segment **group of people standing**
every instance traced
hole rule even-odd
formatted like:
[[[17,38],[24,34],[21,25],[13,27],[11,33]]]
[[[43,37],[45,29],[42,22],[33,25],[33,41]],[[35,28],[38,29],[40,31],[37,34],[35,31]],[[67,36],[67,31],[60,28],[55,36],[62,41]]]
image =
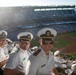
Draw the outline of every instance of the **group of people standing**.
[[[54,56],[55,66],[59,71],[59,73],[60,75],[64,74],[67,75],[67,74],[70,75],[76,75],[76,60],[72,59],[71,59],[67,56],[66,55],[62,56],[61,54],[62,54],[60,50],[58,50],[54,52]],[[61,74],[61,73],[62,73],[62,74]]]
[[[1,73],[3,73],[3,75],[59,75],[55,67],[55,63],[53,54],[50,50],[52,49],[54,43],[54,39],[57,34],[57,31],[51,28],[44,28],[40,30],[40,32],[39,30],[37,34],[39,38],[39,42],[40,46],[37,50],[32,53],[30,53],[31,40],[32,40],[34,36],[33,35],[31,32],[22,32],[17,35],[18,41],[18,45],[13,53],[9,53],[11,54],[9,55],[8,56],[4,54],[3,48],[6,43],[7,33],[6,31],[0,31],[0,74],[1,75]],[[3,67],[4,65],[4,69]],[[3,72],[1,72],[2,70]]]

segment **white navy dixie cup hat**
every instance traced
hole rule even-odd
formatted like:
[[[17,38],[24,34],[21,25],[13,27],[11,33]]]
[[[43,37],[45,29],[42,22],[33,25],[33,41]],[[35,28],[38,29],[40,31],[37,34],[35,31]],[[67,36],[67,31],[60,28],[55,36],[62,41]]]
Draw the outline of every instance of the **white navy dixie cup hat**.
[[[54,54],[55,56],[61,53],[60,52],[60,51],[57,50]]]
[[[52,39],[53,38],[57,35],[57,31],[55,29],[51,28],[44,28],[40,30],[40,32],[39,30],[37,34],[40,38],[44,39],[45,37],[45,39],[50,38]]]
[[[22,40],[31,41],[33,38],[33,34],[29,32],[22,32],[18,34],[17,37],[20,41],[21,38]]]
[[[0,38],[6,38],[7,36],[7,31],[3,30],[0,30]]]
[[[76,64],[73,64],[71,67],[72,71],[74,71],[76,74]]]

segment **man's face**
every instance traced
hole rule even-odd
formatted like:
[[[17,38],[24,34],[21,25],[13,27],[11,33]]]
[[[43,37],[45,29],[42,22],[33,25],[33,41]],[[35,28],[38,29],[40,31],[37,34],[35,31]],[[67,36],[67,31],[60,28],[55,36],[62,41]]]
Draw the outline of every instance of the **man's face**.
[[[20,40],[19,43],[20,48],[22,48],[24,50],[28,50],[28,49],[30,46],[30,41]]]
[[[6,42],[6,38],[2,38],[1,40],[0,38],[0,46],[3,47],[5,46]]]
[[[44,49],[48,51],[50,51],[52,49],[53,45],[54,44],[46,43],[48,44],[43,44]]]
[[[52,49],[53,45],[54,42],[51,40],[41,40],[41,45],[46,51],[50,51]]]

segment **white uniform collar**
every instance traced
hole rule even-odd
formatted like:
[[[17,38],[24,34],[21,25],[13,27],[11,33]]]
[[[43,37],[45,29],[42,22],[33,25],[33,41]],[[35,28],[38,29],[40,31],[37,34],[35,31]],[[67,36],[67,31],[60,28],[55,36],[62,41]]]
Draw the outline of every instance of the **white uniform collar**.
[[[44,51],[41,47],[39,47],[41,50],[42,56],[48,57],[47,56]],[[49,58],[53,53],[50,51],[49,50],[49,56],[48,54]]]
[[[44,51],[41,47],[39,47],[41,50],[41,54],[43,57],[47,57],[47,56]]]
[[[24,50],[20,48],[20,50],[23,54],[24,53],[28,50]]]

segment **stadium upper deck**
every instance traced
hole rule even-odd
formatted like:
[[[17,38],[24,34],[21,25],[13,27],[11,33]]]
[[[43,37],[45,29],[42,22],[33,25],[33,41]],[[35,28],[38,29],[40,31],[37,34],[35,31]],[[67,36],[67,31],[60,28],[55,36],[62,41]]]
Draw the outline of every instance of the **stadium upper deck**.
[[[21,30],[21,31],[26,28],[29,30],[28,28],[32,28],[36,27],[34,28],[38,27],[37,28],[41,26],[41,27],[44,26],[44,27],[48,25],[48,26],[51,25],[57,25],[55,26],[59,25],[60,27],[57,28],[60,28],[60,29],[57,29],[59,33],[60,32],[62,31],[60,30],[61,28],[60,24],[63,25],[68,24],[73,24],[75,23],[76,25],[76,13],[74,9],[75,9],[75,5],[69,5],[65,6],[28,6],[24,7],[26,6],[20,7],[0,7],[0,29],[3,29],[8,31],[9,32],[16,32],[12,34],[11,34],[9,34],[13,36],[13,34],[16,35],[17,35],[18,32],[21,32],[17,30]],[[62,26],[63,32],[65,28],[66,27],[69,28],[66,26],[64,27],[65,26]],[[74,28],[76,28],[74,26],[71,30],[71,31],[76,29],[72,29]],[[37,31],[34,29],[32,29],[36,31],[31,31],[33,32]],[[68,29],[65,30],[68,31]]]
[[[73,9],[75,9],[75,5],[68,5],[64,6],[30,6],[16,7],[0,7],[0,26],[5,26],[9,25],[10,28],[12,23],[13,25],[13,26],[21,24],[29,23],[34,22],[46,21],[46,20],[50,21],[57,20],[66,20],[64,19],[68,20],[70,17],[71,20],[74,19],[72,20],[76,19],[75,15],[76,16],[75,10]],[[68,19],[65,18],[69,17],[68,18]]]
[[[4,11],[8,10],[6,11],[11,11],[14,10],[12,11],[24,10],[24,9],[29,10],[40,9],[53,8],[75,8],[75,5],[59,5],[55,6],[56,5],[52,6],[21,6],[23,7],[20,6],[16,7],[18,6],[14,7],[0,7],[0,10]]]

